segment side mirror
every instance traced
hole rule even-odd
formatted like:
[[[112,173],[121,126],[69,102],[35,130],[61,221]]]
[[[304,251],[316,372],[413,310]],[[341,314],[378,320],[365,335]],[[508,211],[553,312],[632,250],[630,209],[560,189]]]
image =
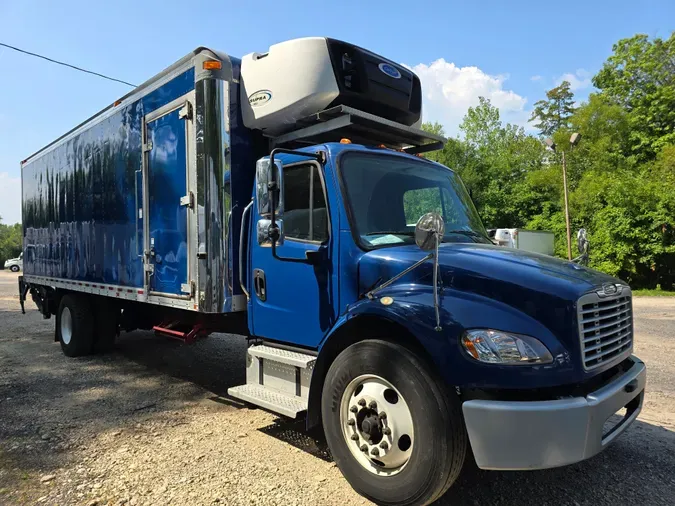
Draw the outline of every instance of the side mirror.
[[[276,204],[276,216],[281,217],[283,213],[283,204],[282,200],[283,192],[283,166],[281,161],[275,160],[274,164],[276,171],[275,178],[276,188],[270,190],[270,184],[273,179],[273,173],[270,166],[270,162],[269,158],[264,158],[257,161],[256,166],[256,195],[258,214],[261,216],[268,216],[272,214],[271,206],[272,196],[274,196],[274,200]]]
[[[577,234],[577,244],[578,250],[580,254],[585,254],[588,250],[588,242],[586,230],[584,228],[580,228]]]
[[[436,212],[431,212],[421,216],[416,225],[414,235],[416,244],[424,251],[436,250],[437,240],[437,236],[440,243],[444,235],[444,222],[442,216]]]
[[[272,223],[271,219],[263,218],[258,220],[256,228],[256,233],[258,244],[264,247],[272,247],[272,233],[270,229]],[[278,236],[275,244],[279,246],[284,243],[284,234],[283,221],[277,218],[274,223],[278,230]]]
[[[283,192],[283,165],[281,161],[274,160],[274,170],[271,167],[269,158],[259,159],[256,165],[256,195],[258,214],[262,218],[258,220],[256,228],[256,236],[259,245],[268,247],[272,246],[273,239],[272,234],[276,235],[276,244],[283,244],[283,224],[281,218],[283,215],[283,204],[282,200]],[[272,207],[272,202],[274,202],[275,212],[275,227],[276,233],[271,231],[272,219],[271,221]]]

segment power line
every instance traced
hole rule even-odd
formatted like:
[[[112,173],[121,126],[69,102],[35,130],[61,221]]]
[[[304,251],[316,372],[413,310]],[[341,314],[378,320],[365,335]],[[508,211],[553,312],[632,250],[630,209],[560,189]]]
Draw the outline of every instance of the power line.
[[[133,87],[137,87],[134,84],[102,74],[85,69],[63,62],[38,54],[21,49],[4,43],[0,42],[0,46],[1,46],[26,54],[46,60],[50,62],[65,66],[83,72],[98,76],[102,78],[121,83]]]

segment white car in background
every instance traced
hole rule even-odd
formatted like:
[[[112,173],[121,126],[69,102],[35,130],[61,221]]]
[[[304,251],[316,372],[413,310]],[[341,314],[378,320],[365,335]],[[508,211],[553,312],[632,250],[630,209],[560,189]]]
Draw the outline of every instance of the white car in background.
[[[13,272],[18,272],[23,270],[23,253],[21,253],[18,258],[10,259],[6,260],[4,264],[4,268],[12,271]]]

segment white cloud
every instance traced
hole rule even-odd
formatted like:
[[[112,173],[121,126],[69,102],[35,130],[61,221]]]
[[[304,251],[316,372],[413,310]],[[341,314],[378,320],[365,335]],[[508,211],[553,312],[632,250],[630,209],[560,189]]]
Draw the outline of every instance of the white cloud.
[[[410,67],[420,78],[422,84],[424,121],[439,122],[444,126],[446,135],[455,136],[459,131],[459,126],[469,107],[478,105],[480,95],[489,99],[493,105],[499,108],[502,120],[526,126],[528,114],[525,110],[527,99],[510,90],[504,89],[504,84],[509,76],[487,74],[477,67],[458,67],[453,63],[440,59],[428,65],[423,63]]]
[[[538,81],[542,80],[542,76],[540,75],[534,75],[530,77],[531,82],[532,81]]]
[[[588,88],[592,85],[591,77],[592,77],[591,73],[584,69],[578,69],[573,73],[566,73],[559,77],[556,81],[556,85],[560,85],[564,81],[568,81],[570,84],[570,90],[575,91],[582,90]]]
[[[0,174],[0,217],[3,224],[13,224],[21,221],[21,181],[20,177],[11,176],[6,171]]]

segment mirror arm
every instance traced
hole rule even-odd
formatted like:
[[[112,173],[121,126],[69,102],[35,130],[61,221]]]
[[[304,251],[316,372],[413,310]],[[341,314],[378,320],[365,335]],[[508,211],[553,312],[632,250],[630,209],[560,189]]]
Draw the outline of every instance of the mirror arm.
[[[283,261],[315,265],[319,260],[318,252],[305,251],[306,258],[294,258],[282,257],[278,255],[276,250],[277,242],[280,237],[280,230],[276,223],[276,210],[277,204],[276,199],[277,191],[279,188],[277,180],[277,171],[274,162],[274,158],[277,153],[292,154],[312,158],[323,164],[326,160],[326,154],[321,151],[315,153],[311,153],[283,148],[274,148],[270,153],[270,158],[271,179],[268,185],[268,192],[271,210],[271,222],[268,230],[271,241],[272,256],[276,259]]]
[[[375,294],[383,289],[387,287],[418,267],[431,258],[434,257],[434,253],[430,253],[415,263],[387,281],[375,288],[366,293],[366,297],[372,300]]]
[[[435,235],[435,244],[433,272],[433,282],[434,300],[434,304],[436,323],[435,331],[439,332],[443,329],[440,324],[439,301],[439,292],[438,281],[439,259],[439,235],[437,232]]]

